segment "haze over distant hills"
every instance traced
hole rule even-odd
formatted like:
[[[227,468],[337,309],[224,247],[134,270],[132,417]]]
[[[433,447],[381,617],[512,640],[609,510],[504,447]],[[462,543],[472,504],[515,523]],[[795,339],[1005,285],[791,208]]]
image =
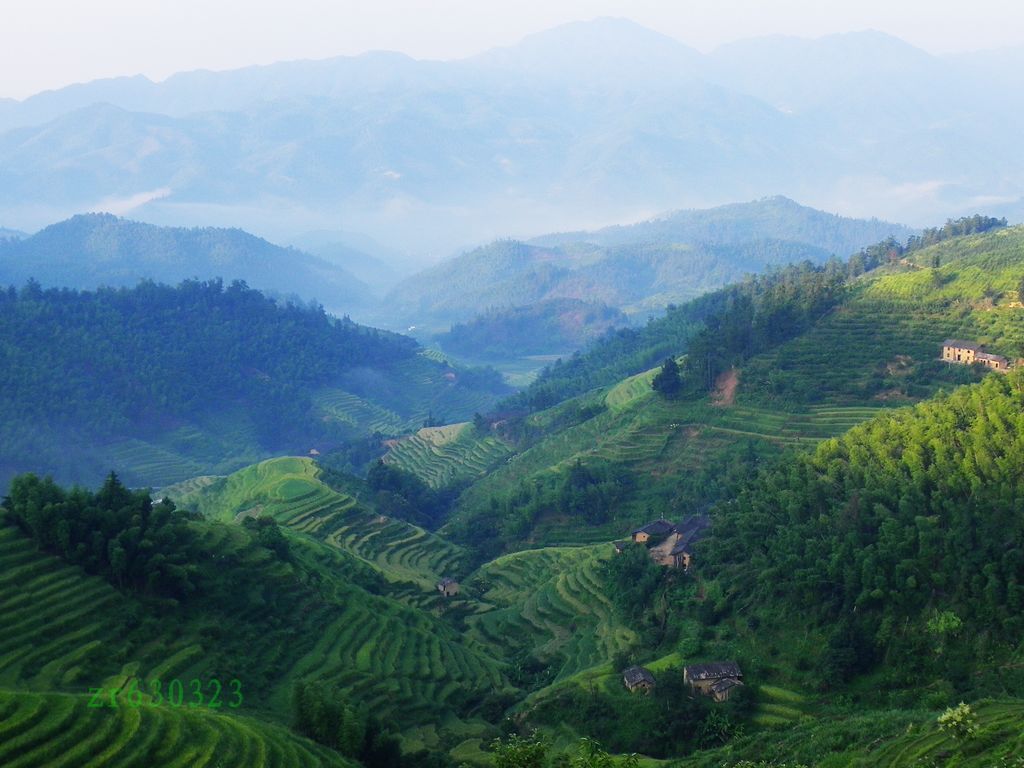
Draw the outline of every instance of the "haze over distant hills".
[[[1024,161],[1016,130],[1024,110],[1014,95],[1024,80],[1020,50],[937,57],[881,33],[861,32],[808,40],[781,37],[739,41],[706,55],[623,19],[573,23],[529,37],[517,45],[454,62],[417,61],[393,52],[285,63],[233,71],[181,73],[157,84],[137,76],[83,84],[0,105],[0,222],[29,231],[82,210],[106,210],[159,224],[237,225],[281,241],[322,229],[364,232],[391,247],[437,255],[513,232],[524,235],[641,219],[658,211],[784,194],[819,208],[923,224],[975,210],[1014,217],[1024,193]]]
[[[542,236],[528,242],[504,240],[463,253],[402,281],[386,297],[384,305],[392,317],[421,327],[461,321],[494,308],[520,307],[554,299],[576,299],[607,304],[637,318],[655,313],[671,303],[683,301],[774,266],[809,260],[819,264],[834,255],[844,257],[890,236],[903,240],[913,232],[907,227],[877,220],[856,220],[823,213],[780,196],[747,203],[729,205],[707,210],[679,211],[635,225]]]
[[[295,249],[285,249],[241,230],[160,227],[122,219],[106,214],[80,215],[50,226],[31,236],[4,240],[0,232],[0,285],[21,285],[31,278],[48,287],[96,288],[100,286],[133,287],[142,279],[174,284],[189,278],[243,280],[253,287],[279,295],[293,295],[305,300],[316,300],[342,315],[366,305],[371,299],[368,286],[337,264]]]

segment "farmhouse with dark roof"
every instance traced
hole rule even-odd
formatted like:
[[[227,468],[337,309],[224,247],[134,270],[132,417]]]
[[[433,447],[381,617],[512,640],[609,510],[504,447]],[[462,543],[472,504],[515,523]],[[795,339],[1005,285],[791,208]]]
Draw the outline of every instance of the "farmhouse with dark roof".
[[[662,536],[670,533],[675,530],[675,525],[669,521],[664,519],[659,519],[631,532],[632,540],[636,543],[645,543],[653,536]]]
[[[623,681],[626,688],[631,692],[640,689],[648,692],[654,688],[655,684],[655,679],[652,673],[642,666],[632,666],[623,671]]]
[[[734,689],[742,684],[741,679],[743,675],[738,664],[734,662],[716,662],[712,663],[686,666],[683,671],[683,681],[695,690],[713,697],[715,701],[724,701],[728,699]]]

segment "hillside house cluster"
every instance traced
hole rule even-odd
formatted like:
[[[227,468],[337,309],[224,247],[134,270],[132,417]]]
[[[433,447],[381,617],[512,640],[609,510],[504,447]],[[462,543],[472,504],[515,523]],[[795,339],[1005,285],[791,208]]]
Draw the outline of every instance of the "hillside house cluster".
[[[942,360],[951,363],[969,365],[979,363],[993,370],[1007,372],[1012,366],[1008,358],[1003,356],[985,352],[983,346],[974,342],[957,339],[948,339],[943,342],[942,349]]]
[[[631,539],[633,543],[648,545],[648,550],[652,559],[661,566],[689,570],[693,562],[693,547],[705,534],[710,524],[710,519],[706,516],[692,516],[677,524],[664,519],[659,519],[631,532]],[[616,553],[621,553],[630,542],[617,540],[614,544]]]
[[[683,681],[696,691],[712,697],[717,703],[728,700],[736,688],[743,685],[742,680],[742,672],[738,664],[730,661],[686,666],[683,671]]]

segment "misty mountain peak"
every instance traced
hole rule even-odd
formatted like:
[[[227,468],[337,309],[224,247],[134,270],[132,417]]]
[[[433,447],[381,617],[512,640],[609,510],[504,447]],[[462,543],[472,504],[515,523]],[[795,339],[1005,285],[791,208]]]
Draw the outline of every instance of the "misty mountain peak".
[[[670,37],[623,18],[601,17],[589,21],[571,22],[526,37],[516,45],[491,50],[470,60],[482,66],[545,77],[611,80],[618,82],[683,74],[691,76],[699,73],[703,56],[697,51]]]

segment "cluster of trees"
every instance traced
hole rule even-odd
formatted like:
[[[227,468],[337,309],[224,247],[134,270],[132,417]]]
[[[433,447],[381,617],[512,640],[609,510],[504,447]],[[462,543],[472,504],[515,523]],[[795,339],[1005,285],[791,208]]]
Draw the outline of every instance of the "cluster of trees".
[[[330,317],[320,307],[277,303],[239,281],[226,286],[218,281],[187,281],[176,287],[145,282],[132,289],[103,289],[93,292],[43,289],[36,283],[0,291],[0,387],[5,395],[0,404],[0,457],[16,465],[43,446],[63,442],[71,431],[97,439],[128,433],[145,435],[174,424],[214,414],[227,405],[245,404],[259,431],[259,440],[268,448],[280,447],[312,428],[310,393],[352,367],[384,365],[415,355],[416,343],[408,338],[359,326],[349,320]]]
[[[15,477],[4,503],[14,522],[43,549],[106,579],[119,588],[145,594],[182,599],[192,594],[199,588],[196,562],[200,547],[188,523],[188,516],[175,510],[174,504],[166,500],[154,505],[146,491],[128,491],[112,471],[98,492],[76,488],[66,492],[49,478],[41,479],[31,474]]]
[[[602,575],[607,586],[606,593],[619,613],[629,622],[634,625],[638,624],[650,606],[664,574],[664,569],[653,562],[645,545],[635,544],[626,547],[619,555],[606,561],[602,567]]]
[[[742,725],[752,708],[753,698],[745,688],[738,688],[728,702],[715,704],[709,697],[696,695],[683,683],[681,669],[671,669],[658,673],[656,686],[650,694],[630,693],[621,685],[609,690],[574,686],[563,687],[550,697],[545,697],[528,713],[530,723],[569,727],[592,738],[599,738],[608,749],[617,753],[637,752],[655,758],[682,756],[696,749],[720,746],[742,730]]]
[[[383,726],[378,718],[371,716],[362,708],[351,703],[343,691],[321,680],[304,680],[296,683],[293,690],[293,726],[296,731],[349,757],[354,758],[370,768],[447,768],[451,762],[441,754],[428,755],[424,752],[402,755],[400,738]]]
[[[806,263],[785,268],[724,289],[721,307],[705,319],[705,327],[690,339],[683,374],[686,385],[699,391],[711,389],[718,375],[729,368],[740,365],[747,359],[802,333],[840,302],[845,294],[848,266],[838,261],[830,261],[824,267]]]
[[[435,490],[413,473],[379,459],[367,473],[366,482],[374,492],[373,505],[379,513],[431,529],[435,528],[443,523],[455,493],[454,489]]]
[[[924,229],[921,235],[909,237],[904,252],[909,253],[952,238],[966,235],[979,234],[993,230],[1006,227],[1008,223],[1006,218],[995,218],[976,214],[972,216],[955,219],[948,219],[942,227]]]
[[[703,545],[702,560],[705,574],[717,577],[726,595],[741,596],[750,604],[795,612],[831,628],[832,638],[822,663],[825,682],[835,682],[872,664],[882,652],[901,653],[906,665],[919,665],[939,653],[953,653],[956,638],[1016,639],[1024,629],[1024,520],[1018,510],[1024,487],[1019,470],[1024,461],[1024,375],[990,376],[981,383],[873,420],[821,445],[813,454],[799,455],[763,471],[732,500],[715,508],[714,535]],[[946,664],[962,672],[971,666],[972,653],[962,664]]]
[[[538,520],[545,516],[565,516],[579,522],[598,525],[612,518],[616,509],[635,484],[635,479],[626,469],[605,463],[592,462],[585,465],[578,459],[567,472],[535,479],[531,482],[522,482],[502,499],[492,498],[489,517],[497,521],[503,539],[514,539],[526,534]]]

